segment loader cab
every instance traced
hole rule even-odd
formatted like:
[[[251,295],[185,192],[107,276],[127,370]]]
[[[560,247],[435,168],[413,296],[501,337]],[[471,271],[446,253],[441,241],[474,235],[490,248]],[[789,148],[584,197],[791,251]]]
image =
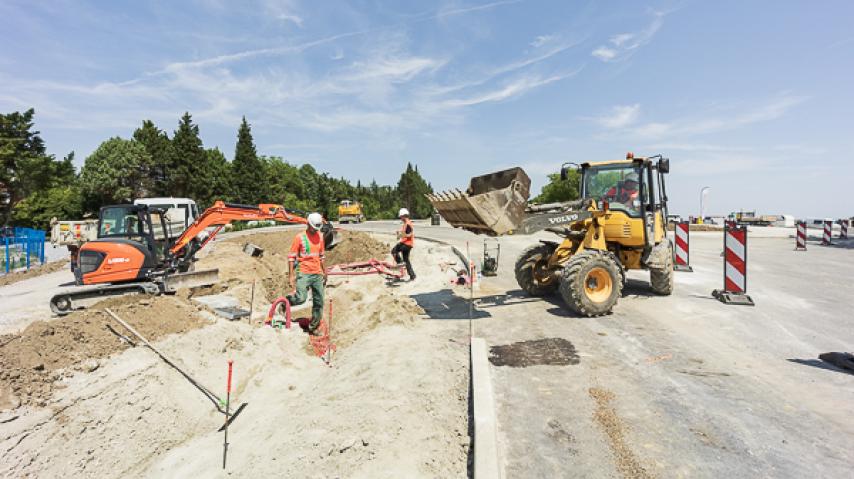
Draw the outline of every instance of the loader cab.
[[[653,157],[635,158],[630,152],[625,160],[581,164],[581,183],[580,191],[581,197],[595,199],[600,210],[607,202],[609,210],[623,212],[628,217],[629,229],[634,230],[634,224],[643,229],[643,244],[650,248],[664,239],[667,213],[667,200],[664,177],[669,171],[669,160],[658,155]]]
[[[166,212],[158,208],[151,208],[146,205],[113,205],[100,208],[98,227],[98,238],[123,239],[139,244],[143,249],[148,251],[158,262],[165,259],[165,255],[170,246],[170,226],[166,218]]]

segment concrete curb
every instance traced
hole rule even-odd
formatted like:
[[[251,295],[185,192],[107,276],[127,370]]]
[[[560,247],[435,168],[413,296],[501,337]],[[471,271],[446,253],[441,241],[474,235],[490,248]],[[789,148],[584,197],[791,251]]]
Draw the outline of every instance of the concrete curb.
[[[486,343],[483,338],[471,338],[471,365],[474,429],[474,469],[473,474],[475,479],[499,478],[503,477],[497,438],[497,424],[494,398],[490,375]]]

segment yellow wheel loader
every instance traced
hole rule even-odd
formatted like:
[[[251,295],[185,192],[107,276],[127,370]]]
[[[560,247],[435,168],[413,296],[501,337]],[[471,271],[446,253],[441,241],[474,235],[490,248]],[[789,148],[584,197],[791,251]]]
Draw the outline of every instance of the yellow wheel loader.
[[[561,237],[560,241],[541,241],[522,252],[515,265],[515,276],[520,287],[532,296],[541,296],[558,291],[571,311],[590,317],[610,313],[621,294],[625,281],[625,271],[629,269],[649,269],[652,292],[667,296],[673,291],[673,247],[666,235],[667,199],[664,176],[669,172],[669,159],[660,156],[634,157],[631,153],[623,160],[576,164],[568,162],[561,167],[561,181],[568,181],[570,168],[580,170],[580,200],[546,204],[528,204],[530,179],[521,168],[513,168],[472,178],[466,193],[458,190],[427,195],[434,207],[451,225],[480,234],[495,236],[511,234],[530,234],[545,230]]]

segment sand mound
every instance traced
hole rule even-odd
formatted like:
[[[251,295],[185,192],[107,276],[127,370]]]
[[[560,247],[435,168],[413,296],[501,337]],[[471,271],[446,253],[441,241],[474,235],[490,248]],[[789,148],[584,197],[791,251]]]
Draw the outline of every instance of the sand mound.
[[[91,371],[98,367],[98,360],[129,347],[108,329],[108,324],[123,334],[129,334],[103,312],[103,308],[110,308],[150,340],[155,340],[169,334],[185,332],[205,324],[193,306],[172,297],[154,297],[124,296],[99,302],[95,308],[74,313],[57,320],[34,322],[19,334],[0,336],[0,363],[4,364],[0,376],[0,387],[6,394],[0,394],[0,410],[15,405],[15,396],[22,404],[44,406],[54,388],[55,381],[65,376],[81,370]]]
[[[256,289],[256,306],[261,307],[287,292],[288,276],[288,267],[287,256],[293,237],[301,232],[297,229],[273,232],[252,234],[215,242],[209,254],[197,262],[196,269],[218,268],[224,282],[211,290],[198,292],[198,294],[227,291],[231,295],[248,303],[251,295],[251,284],[255,281]],[[372,258],[388,259],[389,247],[365,233],[344,230],[341,234],[341,242],[327,253],[327,266],[358,261],[365,261]],[[250,257],[242,252],[245,243],[251,243],[264,249],[264,254],[259,257]]]

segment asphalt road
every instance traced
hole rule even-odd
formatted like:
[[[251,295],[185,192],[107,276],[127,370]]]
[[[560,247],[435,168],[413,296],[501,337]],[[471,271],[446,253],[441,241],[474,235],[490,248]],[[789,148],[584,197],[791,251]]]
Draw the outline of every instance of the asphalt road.
[[[485,338],[490,347],[546,338],[562,338],[573,344],[580,358],[576,365],[519,367],[491,366],[498,411],[499,435],[506,477],[849,477],[854,468],[854,376],[821,363],[816,356],[827,351],[850,351],[854,342],[854,318],[851,313],[851,299],[854,295],[854,242],[844,247],[822,247],[812,240],[806,252],[793,252],[792,230],[768,228],[752,231],[749,241],[748,290],[756,302],[756,307],[725,305],[710,297],[711,290],[722,287],[722,233],[692,233],[691,256],[694,273],[677,273],[675,293],[668,297],[653,296],[649,290],[647,272],[630,272],[626,291],[612,315],[592,319],[576,317],[565,310],[559,297],[536,299],[522,294],[513,277],[513,263],[522,249],[549,234],[532,237],[502,237],[499,276],[482,280],[474,315],[474,335]],[[436,321],[465,321],[468,317],[468,303],[445,290],[416,298]],[[447,241],[465,250],[467,242],[474,258],[480,258],[483,238],[460,230],[416,223],[416,235]],[[390,232],[399,227],[393,222],[373,222],[351,228]]]

